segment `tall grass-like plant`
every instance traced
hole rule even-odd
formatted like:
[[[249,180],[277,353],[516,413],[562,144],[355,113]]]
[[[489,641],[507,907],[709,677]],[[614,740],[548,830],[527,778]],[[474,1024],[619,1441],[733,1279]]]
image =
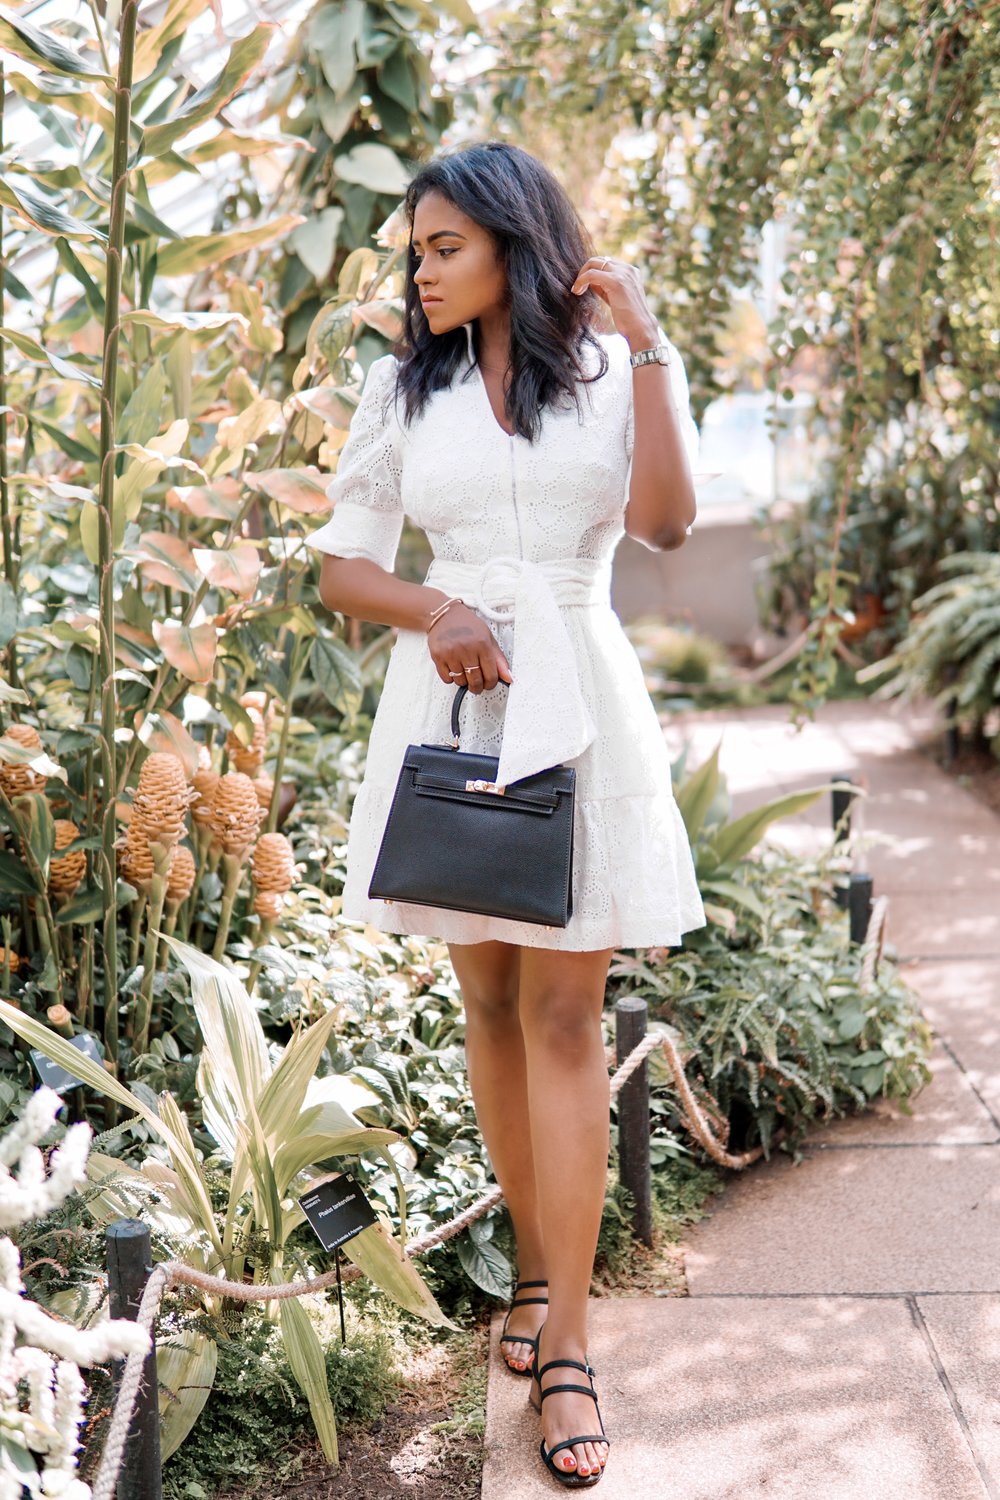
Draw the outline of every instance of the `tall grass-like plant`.
[[[194,1004],[205,1045],[198,1070],[198,1091],[205,1122],[228,1172],[226,1207],[217,1214],[206,1169],[192,1138],[186,1117],[170,1093],[161,1094],[155,1109],[42,1025],[1,1001],[0,1017],[17,1035],[141,1118],[166,1149],[167,1164],[151,1155],[138,1170],[97,1152],[90,1155],[89,1176],[102,1189],[91,1210],[107,1220],[139,1209],[188,1263],[214,1276],[269,1285],[289,1280],[286,1253],[287,1239],[306,1218],[297,1201],[336,1161],[375,1149],[397,1177],[402,1239],[395,1240],[383,1219],[345,1243],[343,1252],[405,1309],[438,1325],[451,1326],[405,1251],[405,1195],[388,1147],[400,1139],[394,1131],[367,1127],[356,1120],[348,1103],[372,1103],[375,1096],[339,1077],[316,1079],[316,1068],[331,1039],[336,1012],[297,1032],[273,1065],[255,1007],[234,972],[177,939],[163,937],[190,974]],[[184,1399],[164,1398],[164,1456],[175,1450],[192,1426],[210,1392],[217,1357],[216,1338],[224,1335],[224,1299],[206,1294],[204,1308],[218,1335],[189,1328],[174,1349],[172,1374]],[[278,1320],[291,1367],[306,1396],[325,1455],[337,1463],[336,1424],[325,1380],[322,1347],[300,1300],[280,1301]]]
[[[123,847],[138,774],[150,751],[169,751],[193,778],[207,756],[216,776],[232,769],[233,744],[251,745],[256,727],[243,702],[249,690],[266,698],[276,718],[270,764],[259,767],[254,793],[267,801],[263,827],[275,830],[293,721],[322,695],[349,725],[363,693],[359,661],[312,602],[315,560],[301,545],[302,536],[328,509],[324,486],[347,434],[365,367],[398,327],[401,275],[393,233],[373,249],[368,230],[392,206],[409,169],[387,142],[358,153],[360,118],[347,130],[341,153],[353,207],[336,234],[336,272],[325,275],[293,370],[284,368],[279,289],[270,257],[312,219],[313,201],[288,195],[289,163],[310,157],[314,142],[261,125],[235,130],[229,107],[284,64],[269,51],[278,28],[265,21],[227,43],[215,74],[194,87],[187,63],[191,0],[171,0],[145,28],[131,0],[117,17],[44,29],[13,10],[0,13],[6,108],[0,119],[0,407],[0,519],[5,577],[0,587],[0,647],[6,650],[7,680],[0,683],[0,731],[23,727],[41,735],[34,757],[0,733],[0,761],[34,766],[36,802],[0,801],[0,820],[17,838],[0,856],[0,893],[24,899],[13,933],[22,960],[19,997],[30,1010],[77,995],[77,1025],[103,1031],[109,1063],[127,1070],[158,1024],[154,945],[141,939],[153,916],[144,851]],[[213,233],[180,236],[155,210],[156,192],[175,175],[198,176],[239,161],[240,189]],[[256,930],[236,885],[221,912],[211,851],[200,846],[196,885],[174,921],[178,935],[221,948]],[[46,909],[47,831],[58,818],[76,823],[89,868],[79,890],[54,913]],[[35,134],[35,119],[51,138],[55,161],[26,161],[9,142]],[[119,1035],[121,1011],[141,988],[141,1024]],[[132,943],[118,939],[124,908]],[[126,851],[146,883],[130,880]],[[282,183],[270,203],[260,183]],[[25,575],[33,580],[30,605],[20,590]],[[351,243],[363,221],[365,245]]]
[[[118,785],[115,751],[118,722],[116,681],[114,564],[115,554],[115,482],[118,372],[121,319],[122,262],[127,213],[128,159],[130,145],[131,97],[138,0],[125,0],[121,13],[118,72],[114,96],[110,217],[106,262],[100,425],[98,527],[99,651],[92,664],[101,686],[101,733],[99,741],[104,794],[101,815],[101,885],[108,898],[104,915],[103,940],[105,996],[118,996],[117,905],[112,896],[117,886],[115,801],[109,792]],[[112,1059],[118,1056],[118,1004],[105,1003],[105,1042]]]

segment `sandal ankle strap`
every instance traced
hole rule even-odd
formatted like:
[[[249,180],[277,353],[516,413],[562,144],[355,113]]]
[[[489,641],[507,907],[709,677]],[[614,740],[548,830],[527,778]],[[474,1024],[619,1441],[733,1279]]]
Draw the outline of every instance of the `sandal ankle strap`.
[[[552,1368],[559,1367],[571,1367],[581,1371],[591,1377],[597,1373],[589,1364],[566,1358],[568,1359],[553,1359],[546,1362],[536,1373],[536,1378],[540,1381],[542,1375]]]

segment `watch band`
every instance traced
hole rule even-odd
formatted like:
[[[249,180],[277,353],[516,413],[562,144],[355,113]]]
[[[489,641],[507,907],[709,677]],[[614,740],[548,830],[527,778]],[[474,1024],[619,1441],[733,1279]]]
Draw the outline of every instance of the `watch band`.
[[[647,364],[656,363],[666,366],[671,363],[669,345],[662,343],[630,354],[630,363],[633,368],[637,368]]]

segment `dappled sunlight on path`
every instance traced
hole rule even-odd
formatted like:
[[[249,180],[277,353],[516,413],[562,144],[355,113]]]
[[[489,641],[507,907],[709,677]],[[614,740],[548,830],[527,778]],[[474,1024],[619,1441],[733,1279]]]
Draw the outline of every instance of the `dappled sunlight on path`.
[[[612,1448],[600,1490],[603,1500],[739,1500],[765,1494],[791,1500],[996,1500],[1000,1487],[1000,820],[916,748],[934,732],[930,713],[868,703],[830,705],[797,735],[780,708],[672,716],[664,730],[673,757],[689,742],[689,764],[701,763],[722,736],[721,762],[737,811],[845,773],[860,779],[868,795],[853,821],[877,895],[889,895],[888,939],[935,1032],[931,1082],[911,1100],[911,1115],[890,1101],[812,1132],[798,1167],[781,1153],[732,1179],[707,1216],[687,1231],[684,1250],[689,1295],[592,1300],[590,1355]],[[512,1500],[555,1492],[538,1459],[538,1425],[519,1382],[505,1375],[495,1348],[494,1331],[483,1500]],[[786,848],[805,853],[830,846],[830,800],[825,796],[812,810],[771,830]]]

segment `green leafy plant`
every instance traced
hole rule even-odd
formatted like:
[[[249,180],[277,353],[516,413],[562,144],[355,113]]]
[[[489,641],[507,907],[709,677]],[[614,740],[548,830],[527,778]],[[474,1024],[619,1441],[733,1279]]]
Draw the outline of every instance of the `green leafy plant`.
[[[315,1080],[316,1067],[331,1038],[335,1013],[296,1033],[273,1065],[256,1011],[235,973],[177,939],[166,939],[191,976],[193,1000],[205,1042],[197,1077],[205,1122],[225,1166],[225,1201],[221,1215],[216,1212],[208,1171],[195,1146],[187,1120],[169,1093],[161,1094],[155,1109],[31,1018],[0,1001],[0,1015],[15,1033],[143,1119],[167,1149],[167,1165],[150,1155],[139,1170],[94,1152],[89,1175],[103,1187],[91,1210],[110,1219],[139,1207],[195,1268],[241,1282],[251,1270],[255,1280],[269,1285],[287,1280],[286,1243],[305,1217],[296,1199],[322,1176],[322,1163],[373,1149],[385,1153],[396,1133],[361,1125],[342,1101],[359,1093],[338,1078]],[[401,1183],[399,1203],[402,1242],[397,1243],[381,1220],[346,1243],[344,1252],[374,1281],[410,1311],[444,1326],[448,1321],[405,1252],[405,1202]],[[191,1428],[210,1390],[217,1359],[216,1339],[192,1327],[176,1342],[162,1378],[178,1395],[164,1410],[164,1452],[172,1452]],[[336,1463],[336,1426],[323,1371],[322,1350],[308,1314],[297,1299],[280,1301],[278,1318],[289,1362],[308,1400],[325,1455]],[[204,1304],[210,1318],[220,1318],[225,1299],[207,1293]]]
[[[826,785],[775,799],[737,818],[730,819],[731,801],[719,764],[720,740],[711,756],[695,771],[685,775],[686,751],[675,770],[678,782],[675,793],[695,859],[697,877],[708,918],[731,929],[736,925],[732,905],[747,907],[761,919],[765,915],[754,892],[745,884],[731,879],[734,871],[752,851],[774,821],[803,812],[830,790]]]
[[[858,672],[859,680],[865,683],[888,677],[875,695],[879,698],[929,696],[950,722],[966,720],[980,733],[989,715],[1000,706],[1000,557],[996,553],[962,552],[940,559],[937,570],[947,576],[915,601],[913,617],[906,635],[889,655]]]

